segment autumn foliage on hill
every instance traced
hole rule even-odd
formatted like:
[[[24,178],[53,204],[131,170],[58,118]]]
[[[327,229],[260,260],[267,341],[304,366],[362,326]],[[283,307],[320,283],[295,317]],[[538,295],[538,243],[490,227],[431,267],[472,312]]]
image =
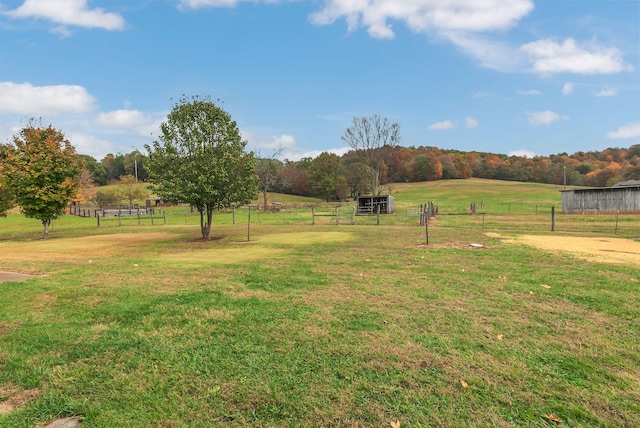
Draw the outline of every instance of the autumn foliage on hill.
[[[625,148],[609,148],[600,152],[577,152],[573,154],[562,153],[554,155],[530,157],[478,152],[468,152],[440,149],[436,147],[394,147],[385,161],[381,173],[381,183],[430,181],[444,179],[463,179],[472,177],[513,181],[563,184],[566,176],[566,185],[602,187],[610,186],[622,181],[640,179],[640,144]],[[350,195],[365,194],[370,190],[366,178],[366,166],[354,152],[350,152],[339,158],[339,162],[327,162],[328,156],[324,154],[314,158],[305,158],[298,161],[283,161],[278,169],[278,178],[274,180],[270,191],[338,200]],[[337,183],[333,188],[330,183]]]

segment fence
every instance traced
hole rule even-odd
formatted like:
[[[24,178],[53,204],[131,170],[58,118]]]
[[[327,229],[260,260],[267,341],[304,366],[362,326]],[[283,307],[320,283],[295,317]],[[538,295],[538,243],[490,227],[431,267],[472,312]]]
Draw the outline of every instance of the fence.
[[[472,228],[490,230],[497,230],[517,232],[550,232],[575,233],[597,233],[610,235],[633,236],[640,236],[640,214],[620,213],[594,214],[564,214],[552,209],[539,210],[537,214],[533,213],[493,213],[487,212],[463,214],[452,213],[439,215],[429,221],[431,227]]]
[[[147,224],[149,225],[162,224],[167,224],[166,211],[158,210],[154,216],[154,209],[149,210],[149,214],[144,214],[142,209],[137,212],[124,214],[118,212],[114,214],[109,214],[104,216],[96,215],[97,225],[98,228],[103,227],[107,227],[118,226],[129,225],[133,225],[137,224],[139,226]]]
[[[469,209],[456,209],[455,205],[448,207],[426,204],[419,207],[409,207],[397,213],[378,216],[353,216],[354,207],[349,205],[338,207],[327,205],[307,206],[290,209],[283,209],[279,212],[264,212],[253,208],[249,220],[247,206],[214,213],[213,223],[221,225],[243,224],[286,225],[298,224],[333,225],[404,225],[410,227],[424,226],[424,212],[436,213],[428,222],[428,228],[462,228],[492,231],[527,232],[549,233],[553,231],[560,233],[589,233],[636,238],[640,237],[640,213],[603,213],[565,214],[557,210],[552,214],[552,205],[530,204],[512,203],[489,207],[485,204],[477,204],[478,210],[474,213]],[[127,216],[95,217],[95,212],[91,211],[91,218],[79,216],[65,216],[52,222],[50,232],[55,233],[69,230],[96,229],[99,220],[101,228],[132,226],[163,225],[199,225],[199,214],[191,211],[189,207],[176,206],[144,214]],[[28,234],[39,236],[42,232],[42,226],[39,221],[16,214],[11,214],[6,218],[0,218],[0,237]]]

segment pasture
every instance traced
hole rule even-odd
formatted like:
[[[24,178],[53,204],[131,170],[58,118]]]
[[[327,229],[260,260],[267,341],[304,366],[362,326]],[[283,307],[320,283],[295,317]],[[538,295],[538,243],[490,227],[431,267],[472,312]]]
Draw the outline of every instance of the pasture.
[[[40,426],[59,417],[79,416],[86,427],[281,426],[499,426],[640,426],[640,265],[634,259],[600,258],[568,251],[573,247],[545,247],[521,234],[473,228],[433,227],[429,246],[424,243],[424,228],[402,215],[386,217],[380,227],[371,223],[310,225],[306,211],[254,216],[249,240],[245,216],[232,223],[230,213],[217,215],[209,242],[201,241],[193,215],[177,207],[166,224],[96,228],[92,220],[67,216],[53,223],[50,240],[39,240],[38,225],[15,214],[0,220],[0,271],[39,275],[26,280],[0,283],[0,427]],[[467,181],[469,198],[482,195],[486,204],[500,205],[500,201],[560,200],[555,187],[539,185],[502,185],[495,191],[485,180]],[[398,209],[435,199],[446,205],[468,205],[455,181],[432,187],[405,185],[394,190]],[[627,253],[640,252],[632,239],[619,239],[614,248],[629,244]],[[612,240],[599,235],[590,235],[591,242]]]

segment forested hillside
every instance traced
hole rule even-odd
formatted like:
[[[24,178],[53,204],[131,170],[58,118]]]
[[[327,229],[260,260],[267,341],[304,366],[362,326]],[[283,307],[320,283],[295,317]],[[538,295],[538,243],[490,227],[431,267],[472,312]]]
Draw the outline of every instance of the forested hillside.
[[[627,148],[609,148],[602,151],[577,152],[572,154],[563,153],[547,156],[530,157],[478,152],[468,152],[440,149],[436,147],[394,147],[382,168],[381,183],[430,181],[444,179],[462,179],[471,177],[528,182],[563,184],[566,176],[566,184],[570,186],[610,186],[622,181],[640,179],[640,143]],[[366,194],[369,190],[366,165],[356,153],[352,151],[342,156],[326,152],[314,158],[305,158],[295,161],[271,158],[258,160],[255,172],[262,180],[260,188],[275,192],[318,197],[328,200],[339,200],[358,194]],[[126,175],[137,176],[141,182],[146,180],[145,155],[137,151],[127,154],[109,154],[100,161],[84,156],[89,171],[98,185],[116,181]]]

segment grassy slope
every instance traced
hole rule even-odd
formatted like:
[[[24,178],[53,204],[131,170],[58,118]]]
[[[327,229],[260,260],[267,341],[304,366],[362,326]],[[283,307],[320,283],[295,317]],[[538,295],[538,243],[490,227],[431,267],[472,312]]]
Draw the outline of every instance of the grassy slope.
[[[82,414],[87,426],[208,426],[231,425],[264,426],[388,426],[397,419],[405,426],[548,426],[552,414],[571,426],[640,426],[640,303],[637,268],[591,264],[566,256],[490,241],[477,230],[439,230],[429,248],[422,246],[422,230],[402,225],[349,227],[269,224],[265,221],[253,226],[253,241],[246,242],[246,228],[228,223],[216,227],[216,241],[200,242],[192,225],[130,228],[110,237],[117,229],[86,230],[61,232],[49,242],[24,238],[0,241],[0,270],[49,273],[47,277],[0,285],[0,402],[16,404],[19,410],[0,416],[0,426],[30,426],[61,415]],[[467,242],[488,242],[490,250],[470,250]],[[397,189],[396,200],[409,190]],[[20,395],[36,397],[20,403]]]

